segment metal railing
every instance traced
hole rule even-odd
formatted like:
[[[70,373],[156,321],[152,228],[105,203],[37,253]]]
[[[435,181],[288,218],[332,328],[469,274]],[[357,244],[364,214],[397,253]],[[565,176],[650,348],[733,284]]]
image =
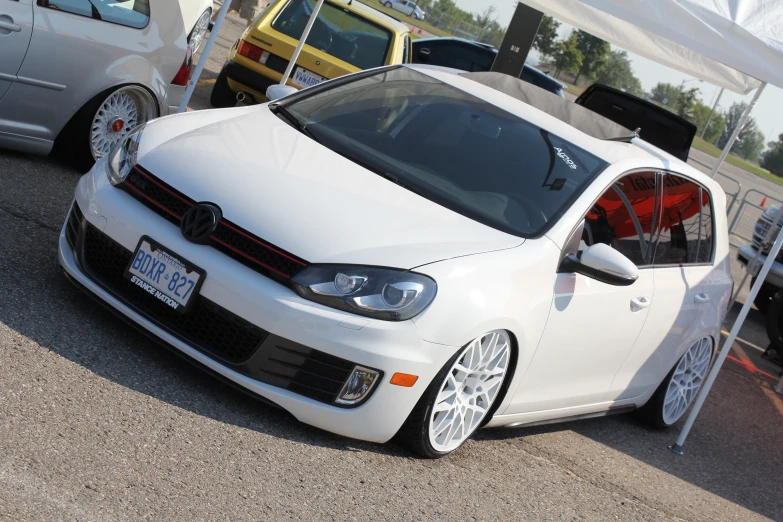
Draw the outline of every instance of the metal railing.
[[[753,231],[758,220],[766,208],[762,203],[767,199],[767,206],[774,205],[780,206],[783,205],[783,201],[767,194],[765,194],[755,189],[749,189],[745,193],[733,218],[729,227],[730,243],[733,246],[738,247],[745,243],[752,242],[752,237]],[[744,241],[744,243],[737,242],[733,240],[732,236]]]

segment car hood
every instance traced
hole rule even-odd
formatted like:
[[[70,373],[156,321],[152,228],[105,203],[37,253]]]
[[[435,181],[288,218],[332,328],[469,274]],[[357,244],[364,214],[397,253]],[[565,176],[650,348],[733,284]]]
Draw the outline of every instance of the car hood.
[[[139,165],[196,201],[213,202],[221,208],[225,217],[265,240],[312,263],[345,263],[410,268],[445,259],[518,246],[523,239],[496,230],[454,212],[391,182],[337,154],[302,134],[281,120],[265,106],[193,113],[165,118],[149,124],[142,138],[139,151]]]

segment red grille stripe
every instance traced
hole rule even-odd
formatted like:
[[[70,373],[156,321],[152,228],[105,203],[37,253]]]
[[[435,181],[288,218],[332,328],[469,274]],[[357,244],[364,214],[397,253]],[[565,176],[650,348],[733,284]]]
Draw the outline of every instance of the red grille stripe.
[[[233,247],[225,242],[218,239],[213,235],[210,239],[238,254],[281,276],[287,278],[285,279],[290,279],[291,276],[288,275],[275,269],[274,268],[263,263],[257,259],[249,255],[244,252]]]
[[[183,218],[166,207],[156,201],[131,184],[127,182],[125,185],[144,198],[159,208],[178,219]]]
[[[148,175],[143,171],[137,167],[134,167],[134,170],[143,177],[171,195],[175,197],[190,206],[194,206],[196,204],[191,200],[187,199],[175,191],[171,189],[152,177]]]
[[[283,257],[304,267],[308,265],[274,248],[255,238],[236,227],[232,225],[225,219],[221,219],[220,224],[224,226],[254,242],[274,252]]]

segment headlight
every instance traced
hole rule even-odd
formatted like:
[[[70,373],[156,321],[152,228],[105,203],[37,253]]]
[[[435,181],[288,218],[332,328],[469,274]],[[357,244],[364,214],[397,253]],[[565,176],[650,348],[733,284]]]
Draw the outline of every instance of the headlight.
[[[116,186],[123,182],[137,162],[137,154],[140,140],[145,124],[141,124],[135,128],[120,142],[116,144],[110,149],[107,160],[107,174],[112,184]]]
[[[295,289],[303,298],[332,307],[369,317],[392,321],[402,321],[414,317],[426,308],[433,300],[437,291],[437,283],[428,277],[406,271],[356,266],[316,265],[307,268],[293,278]]]

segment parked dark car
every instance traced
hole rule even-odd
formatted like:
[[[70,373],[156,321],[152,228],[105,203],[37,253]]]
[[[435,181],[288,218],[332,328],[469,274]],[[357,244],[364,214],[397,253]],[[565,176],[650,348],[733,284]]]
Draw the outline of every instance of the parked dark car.
[[[497,49],[489,45],[458,38],[447,37],[443,38],[420,39],[413,42],[413,62],[448,67],[471,72],[486,71],[490,70],[497,54]],[[525,64],[520,78],[524,81],[528,82],[564,98],[563,90],[567,87],[545,73]]]

